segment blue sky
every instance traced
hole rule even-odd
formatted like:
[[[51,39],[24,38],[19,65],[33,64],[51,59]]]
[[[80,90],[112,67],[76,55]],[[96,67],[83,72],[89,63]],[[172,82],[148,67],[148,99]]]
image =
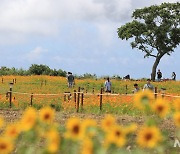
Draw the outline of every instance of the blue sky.
[[[153,58],[145,59],[143,57],[143,53],[134,49],[132,50],[129,41],[123,41],[117,38],[117,28],[129,21],[131,21],[131,17],[133,9],[141,8],[155,4],[160,4],[163,2],[176,2],[180,0],[153,0],[149,1],[143,0],[37,0],[0,0],[0,66],[14,67],[28,69],[33,64],[46,64],[51,68],[62,69],[67,71],[71,71],[75,74],[94,73],[99,76],[104,75],[117,75],[124,76],[129,74],[134,78],[150,77],[151,69],[154,60]],[[179,80],[180,78],[180,72],[179,68],[180,64],[180,48],[178,47],[172,55],[163,57],[158,67],[162,72],[164,78],[170,78],[172,72],[175,71]]]

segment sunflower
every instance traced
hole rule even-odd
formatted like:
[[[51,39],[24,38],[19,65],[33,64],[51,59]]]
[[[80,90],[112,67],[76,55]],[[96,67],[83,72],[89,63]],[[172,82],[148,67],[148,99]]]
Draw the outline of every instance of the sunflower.
[[[59,148],[60,142],[60,135],[56,129],[52,129],[48,131],[47,134],[47,139],[48,143],[47,147],[49,152],[52,153],[57,153]]]
[[[137,124],[133,123],[128,126],[124,128],[124,130],[126,133],[127,134],[135,132],[137,129]]]
[[[4,138],[0,137],[0,153],[3,154],[8,154],[12,152],[13,148],[13,143],[9,140],[6,138]]]
[[[158,143],[162,140],[161,132],[160,131],[157,127],[153,126],[145,126],[143,127],[139,130],[139,131],[137,135],[137,142],[140,147],[147,148],[152,148],[156,147]]]
[[[173,117],[175,124],[177,127],[180,127],[180,112],[176,112]]]
[[[106,135],[105,141],[105,145],[109,146],[109,145],[113,144],[119,147],[123,147],[126,143],[126,133],[122,127],[118,125],[116,125],[112,127],[111,130],[112,131],[107,132]]]
[[[66,130],[65,136],[66,138],[70,138],[74,140],[77,140],[82,138],[83,136],[82,126],[80,122],[80,119],[76,118],[72,118],[68,119],[68,120],[66,124],[66,126],[67,132]]]
[[[36,123],[37,118],[37,114],[35,109],[31,107],[27,109],[26,110],[23,116],[22,117],[21,122],[22,130],[27,131],[28,131],[33,128]]]
[[[106,132],[110,130],[116,123],[116,119],[111,115],[106,115],[105,117],[101,122],[101,128]]]
[[[90,119],[86,119],[82,122],[82,126],[83,136],[89,136],[90,137],[95,136],[96,132],[95,127],[96,129],[97,124],[95,120]]]
[[[4,135],[7,137],[15,139],[20,133],[21,132],[20,125],[18,123],[15,123],[8,125],[5,131]]]
[[[0,128],[2,128],[4,124],[4,118],[0,116]]]
[[[161,118],[165,117],[168,113],[169,111],[169,107],[168,103],[165,99],[159,98],[158,98],[152,106],[152,110],[158,114]]]
[[[82,145],[81,154],[93,154],[94,153],[93,150],[93,142],[88,138],[87,138],[83,140]]]
[[[55,113],[53,109],[50,107],[49,106],[42,108],[40,111],[40,120],[43,122],[47,123],[51,123],[53,121]]]
[[[148,90],[144,90],[146,91],[141,91],[135,94],[134,99],[135,106],[140,109],[144,109],[146,105],[147,106],[148,104],[148,107],[154,98],[154,96],[152,92]]]
[[[177,111],[180,111],[180,99],[178,98],[179,99],[175,99],[173,102],[174,109]]]

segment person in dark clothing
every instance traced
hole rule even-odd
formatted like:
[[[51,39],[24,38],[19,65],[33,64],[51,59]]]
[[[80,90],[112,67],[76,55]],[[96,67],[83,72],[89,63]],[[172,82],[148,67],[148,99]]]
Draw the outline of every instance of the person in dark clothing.
[[[157,80],[160,81],[161,81],[162,75],[161,70],[160,72],[160,68],[157,73]]]
[[[174,72],[172,72],[172,80],[176,80],[176,73]]]
[[[68,72],[67,78],[68,82],[68,87],[71,88],[74,86],[74,77],[71,72]]]

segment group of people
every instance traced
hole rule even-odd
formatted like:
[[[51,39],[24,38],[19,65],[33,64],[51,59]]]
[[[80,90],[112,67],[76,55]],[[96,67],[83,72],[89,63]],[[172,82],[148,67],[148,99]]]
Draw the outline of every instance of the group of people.
[[[105,88],[105,92],[111,93],[111,88],[112,84],[109,78],[110,77],[108,77],[104,84]],[[152,80],[148,79],[147,78],[147,83],[144,85],[143,90],[144,91],[145,90],[149,90],[154,91],[154,86],[149,82]],[[141,90],[139,89],[141,88],[139,88],[137,83],[135,83],[134,86],[134,90],[131,92],[136,93]]]
[[[67,75],[68,87],[70,88],[74,87],[75,83],[74,77],[72,73],[70,72],[69,71]],[[111,90],[112,84],[109,77],[108,77],[104,84],[105,90],[105,92],[111,93]],[[153,86],[150,82],[152,80],[148,79],[147,78],[147,83],[144,85],[143,90],[149,89],[150,90],[154,91],[154,87]],[[134,87],[133,93],[135,93],[139,91],[141,89],[139,88],[137,82],[136,84],[135,82]],[[157,73],[157,79],[159,82],[160,80],[161,82],[162,74],[160,70],[160,68]],[[172,74],[172,80],[176,80],[176,75],[174,71]]]
[[[160,69],[158,69],[157,76],[157,81],[161,81],[162,75],[162,71],[161,73]],[[171,80],[172,78],[172,80],[176,80],[176,73],[174,72],[172,72]]]

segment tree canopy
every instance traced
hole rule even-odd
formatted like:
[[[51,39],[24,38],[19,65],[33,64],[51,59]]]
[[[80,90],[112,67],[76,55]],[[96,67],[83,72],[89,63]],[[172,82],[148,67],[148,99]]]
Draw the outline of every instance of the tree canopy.
[[[144,57],[154,57],[155,61],[152,69],[151,78],[151,79],[155,81],[156,69],[161,59],[165,54],[170,55],[179,44],[180,42],[180,3],[178,2],[176,3],[163,3],[160,5],[155,5],[141,9],[137,9],[133,12],[132,17],[133,18],[132,22],[127,23],[119,28],[118,29],[118,34],[119,38],[123,40],[127,40],[131,38],[135,38],[134,39],[131,43],[132,48],[136,48],[145,53]]]

